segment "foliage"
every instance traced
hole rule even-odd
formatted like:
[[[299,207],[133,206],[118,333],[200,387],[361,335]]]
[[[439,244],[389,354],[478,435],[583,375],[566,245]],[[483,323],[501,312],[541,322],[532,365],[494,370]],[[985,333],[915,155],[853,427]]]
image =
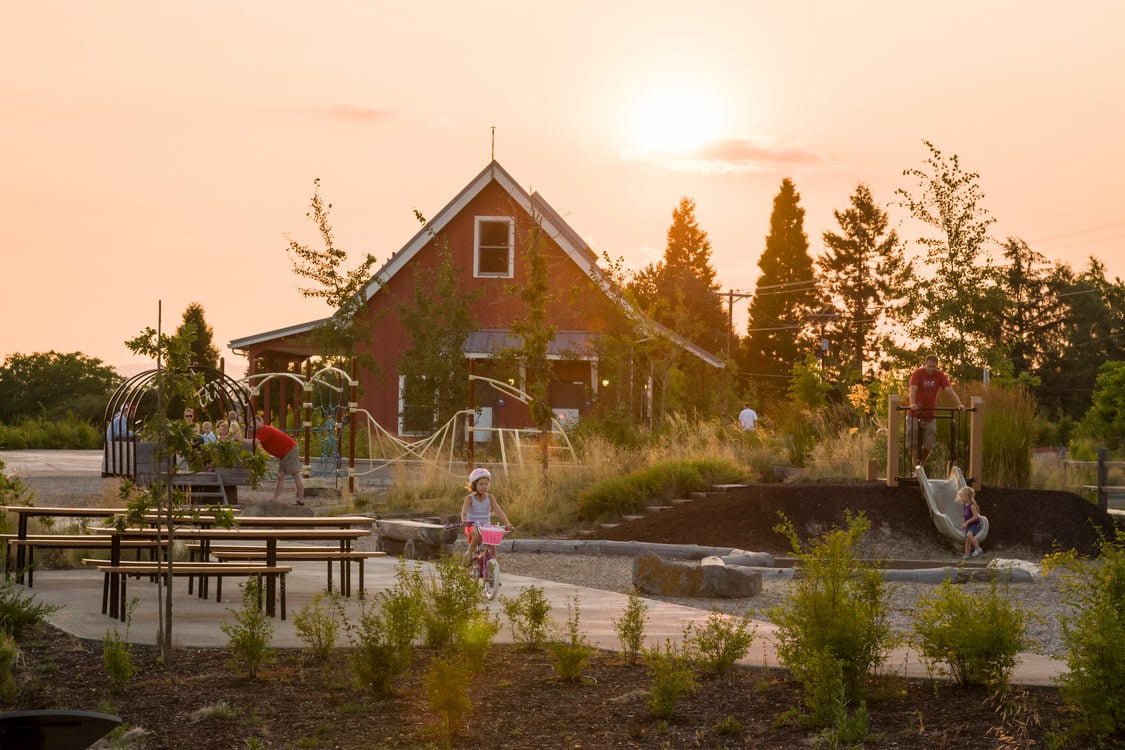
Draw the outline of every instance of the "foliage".
[[[851,382],[875,376],[876,366],[888,356],[894,312],[903,305],[905,291],[910,285],[913,270],[906,261],[896,230],[889,229],[888,215],[876,205],[869,187],[860,182],[851,197],[849,209],[833,212],[841,230],[840,234],[824,231],[823,238],[826,252],[817,258],[821,287],[826,297],[831,317],[825,321],[824,334],[837,343],[838,356],[837,379]]]
[[[745,475],[745,470],[725,460],[700,458],[692,460],[674,460],[660,461],[640,470],[602,480],[577,494],[577,515],[582,520],[594,520],[608,516],[625,514],[637,509],[653,500],[666,500],[704,490],[714,484],[736,481]]]
[[[271,617],[264,610],[262,603],[263,594],[261,578],[256,576],[248,578],[240,587],[242,591],[242,607],[238,610],[228,610],[234,617],[234,621],[222,624],[221,629],[229,638],[228,647],[232,655],[232,663],[243,668],[250,679],[256,679],[262,667],[273,662],[277,655],[271,645],[275,627]]]
[[[425,678],[426,693],[431,711],[439,718],[438,735],[445,747],[451,747],[464,722],[472,714],[472,703],[468,694],[469,680],[469,671],[461,659],[454,657],[435,657],[431,662]]]
[[[685,637],[685,642],[690,644],[689,649],[695,658],[696,662],[703,671],[721,676],[730,676],[735,663],[748,653],[756,633],[757,628],[753,624],[748,614],[736,619],[716,611],[712,611],[703,625],[695,629],[689,624]]]
[[[396,305],[410,345],[402,353],[397,367],[405,382],[403,397],[406,405],[404,416],[408,430],[431,431],[447,422],[468,403],[469,382],[464,368],[450,363],[463,363],[462,348],[465,340],[477,326],[473,310],[481,295],[481,290],[463,291],[459,282],[461,270],[455,266],[446,238],[442,237],[440,243],[440,259],[436,269],[416,269],[414,298],[409,306],[401,303]]]
[[[997,283],[997,273],[988,254],[989,226],[995,221],[981,204],[984,196],[979,184],[979,173],[962,171],[957,155],[946,157],[930,141],[923,141],[929,153],[923,167],[905,170],[903,175],[915,179],[917,192],[904,189],[895,190],[901,204],[912,216],[934,234],[917,240],[925,249],[923,268],[910,292],[910,304],[903,309],[903,321],[910,336],[944,361],[960,364],[957,381],[967,380],[967,364],[998,364],[1005,352],[993,331],[1004,301]]]
[[[1100,540],[1100,556],[1093,561],[1079,560],[1073,551],[1049,556],[1044,562],[1044,571],[1062,570],[1066,601],[1073,606],[1073,614],[1064,617],[1062,624],[1068,670],[1058,680],[1061,695],[1074,710],[1071,723],[1066,729],[1067,741],[1100,747],[1120,747],[1125,740],[1125,660],[1121,659],[1121,644],[1125,642],[1125,531],[1118,529],[1114,538]]]
[[[550,636],[555,624],[550,615],[551,606],[540,586],[530,586],[522,590],[515,598],[501,597],[502,608],[511,626],[514,641],[527,650],[541,650],[548,637]]]
[[[19,686],[15,676],[15,671],[21,659],[21,652],[14,637],[6,631],[0,629],[0,702],[5,703],[12,701],[18,693]]]
[[[53,421],[67,418],[69,414],[75,419],[101,426],[107,401],[113,390],[124,381],[114,370],[99,359],[88,357],[80,352],[59,353],[52,350],[46,353],[20,354],[9,354],[0,368],[0,422],[11,425],[28,418],[39,417]]]
[[[366,254],[353,270],[345,271],[341,268],[348,259],[348,252],[336,246],[329,218],[332,206],[324,203],[319,194],[320,179],[314,181],[314,193],[306,217],[316,225],[323,244],[323,249],[314,249],[299,243],[290,236],[287,251],[291,256],[294,273],[310,281],[315,286],[299,287],[303,297],[324,299],[333,310],[331,318],[313,331],[313,337],[324,353],[331,357],[348,357],[356,355],[357,344],[368,341],[371,335],[370,320],[364,325],[357,320],[364,308],[367,286],[372,283],[371,270],[377,260],[370,254]],[[375,366],[371,357],[363,357],[363,365],[370,370]]]
[[[115,626],[111,634],[108,628],[103,639],[103,663],[116,691],[121,692],[136,672],[136,667],[131,658],[128,635],[134,610],[139,600],[134,597],[126,608],[127,613],[126,622],[126,633],[124,639]]]
[[[7,475],[4,471],[6,464],[0,460],[0,505],[17,505],[30,506],[34,497],[29,488],[18,475]],[[8,532],[9,515],[4,513],[0,518],[0,532]]]
[[[888,595],[880,572],[862,565],[855,553],[862,537],[870,528],[870,523],[864,515],[853,516],[848,513],[846,529],[834,529],[803,548],[792,523],[783,517],[776,530],[786,535],[800,564],[803,576],[794,581],[793,592],[788,601],[770,610],[770,620],[777,624],[778,657],[803,686],[806,704],[824,719],[829,717],[817,706],[824,707],[816,697],[828,674],[839,670],[845,703],[863,697],[867,674],[884,662],[894,642],[888,623]]]
[[[377,594],[377,601],[388,641],[398,649],[404,651],[410,648],[423,629],[423,617],[426,607],[425,598],[425,590],[420,570],[416,567],[411,567],[404,558],[396,564],[394,585]]]
[[[1021,239],[1009,237],[1003,246],[1002,253],[1006,262],[1000,276],[1000,283],[1004,293],[1004,303],[1000,325],[1000,337],[1009,353],[1011,369],[1016,377],[1023,373],[1036,374],[1041,367],[1047,352],[1060,350],[1064,343],[1060,337],[1067,310],[1066,302],[1061,296],[1071,275],[1067,268],[1053,264],[1043,255],[1033,250]]]
[[[458,639],[459,650],[464,659],[466,665],[471,672],[477,673],[483,670],[488,652],[491,648],[493,641],[501,626],[498,619],[483,613],[481,616],[465,623]]]
[[[912,624],[915,639],[922,657],[932,664],[944,664],[959,685],[987,685],[999,690],[1006,689],[1010,675],[1017,663],[1018,655],[1027,645],[1026,613],[1000,592],[998,585],[994,582],[987,593],[975,594],[963,592],[946,579],[934,595],[920,600]]]
[[[1103,362],[1098,372],[1091,404],[1079,427],[1081,434],[1105,446],[1113,453],[1125,449],[1125,361]]]
[[[695,676],[691,668],[689,655],[684,647],[673,644],[670,639],[666,639],[662,645],[645,650],[645,659],[652,673],[653,685],[648,701],[649,708],[655,717],[666,720],[674,716],[676,702],[687,693],[694,692],[696,685]]]
[[[29,627],[44,620],[50,614],[58,610],[58,606],[36,601],[34,593],[29,593],[25,595],[12,577],[5,576],[0,579],[0,631],[18,638]]]
[[[479,584],[472,579],[465,567],[454,557],[446,557],[436,563],[432,572],[428,573],[422,581],[424,605],[422,616],[424,639],[427,647],[438,649],[450,649],[456,647],[458,637],[464,632],[466,624],[483,616],[485,609],[481,598]]]
[[[747,337],[743,340],[739,359],[741,368],[762,397],[768,400],[779,397],[786,389],[792,366],[801,359],[802,354],[813,349],[812,315],[821,309],[820,294],[816,286],[813,262],[808,250],[808,240],[804,230],[804,208],[799,205],[800,197],[791,179],[785,177],[774,200],[765,248],[758,261],[760,272],[749,307]]]
[[[342,609],[337,592],[320,591],[295,616],[293,622],[296,633],[306,647],[306,651],[317,661],[324,662],[335,647],[341,628]]]
[[[360,689],[381,695],[389,693],[396,678],[403,673],[410,664],[411,656],[409,648],[395,642],[385,613],[363,601],[361,605],[357,624],[346,618],[343,626],[352,647],[350,655],[354,683]]]
[[[579,599],[577,594],[567,600],[568,619],[564,629],[565,640],[554,640],[547,643],[546,647],[557,672],[562,679],[570,681],[577,680],[581,675],[583,669],[595,650],[586,636],[580,629],[580,618]]]
[[[631,665],[635,664],[644,644],[648,606],[643,599],[636,595],[631,593],[628,598],[626,607],[620,618],[612,620],[621,648],[621,652],[626,664]]]
[[[790,402],[799,409],[814,410],[827,405],[827,396],[833,387],[824,378],[824,371],[820,366],[815,355],[810,353],[805,355],[804,359],[794,363],[787,392]]]
[[[205,321],[203,305],[193,301],[185,310],[183,314],[183,322],[176,332],[176,336],[185,336],[189,330],[195,333],[190,346],[191,351],[190,364],[214,369],[218,369],[219,352],[213,343],[213,328]]]
[[[0,449],[14,450],[35,449],[60,449],[83,450],[99,449],[103,446],[104,431],[91,425],[89,421],[82,420],[71,413],[63,418],[56,420],[50,420],[44,417],[25,417],[15,424],[7,426],[0,424]],[[99,408],[104,409],[105,404],[103,400]]]
[[[984,401],[983,420],[983,481],[986,485],[1019,488],[1031,487],[1031,465],[1035,432],[1035,403],[1029,388],[1017,382],[995,381],[986,388],[973,383],[968,389],[970,395],[980,394]]]

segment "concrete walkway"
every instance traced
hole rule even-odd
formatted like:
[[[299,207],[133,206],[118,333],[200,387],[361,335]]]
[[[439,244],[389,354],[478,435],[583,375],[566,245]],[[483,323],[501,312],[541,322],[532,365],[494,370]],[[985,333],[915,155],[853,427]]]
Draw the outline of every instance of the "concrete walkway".
[[[36,571],[34,593],[38,600],[60,608],[47,619],[56,627],[83,639],[100,640],[115,628],[126,638],[125,625],[101,614],[102,577],[97,571],[84,570]],[[539,586],[552,604],[552,617],[561,624],[567,620],[567,602],[578,596],[582,629],[593,644],[612,651],[620,648],[613,621],[621,616],[628,600],[624,594],[505,574],[500,596],[515,597],[527,586]],[[173,616],[173,642],[180,647],[225,647],[229,640],[220,627],[241,604],[236,580],[226,581],[222,604],[188,595],[185,580],[174,583]],[[5,473],[26,476],[88,476],[100,473],[101,451],[1,451],[0,460],[6,463]],[[281,648],[302,648],[291,619],[325,586],[325,563],[297,562],[287,580],[287,621],[275,620],[274,646]],[[646,634],[649,645],[661,644],[666,637],[678,642],[687,623],[707,621],[708,612],[648,599]],[[142,581],[130,582],[129,596],[138,600],[127,637],[130,642],[152,644],[156,642],[158,605],[155,585]],[[1053,685],[1053,678],[1066,669],[1060,660],[1024,653],[1012,677],[1015,684]],[[743,664],[773,667],[779,666],[774,645],[775,625],[758,621],[755,640]],[[393,585],[396,559],[369,559],[364,573],[368,597]],[[884,670],[913,677],[927,677],[927,671],[914,652],[900,648],[889,657]],[[499,601],[487,604],[504,626],[496,640],[507,644],[513,640]],[[354,600],[346,602],[348,617],[357,618],[360,605]]]

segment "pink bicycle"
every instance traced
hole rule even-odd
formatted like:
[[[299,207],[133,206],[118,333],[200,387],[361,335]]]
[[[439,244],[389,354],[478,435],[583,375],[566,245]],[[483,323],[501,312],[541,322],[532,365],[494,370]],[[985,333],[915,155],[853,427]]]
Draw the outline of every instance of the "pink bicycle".
[[[496,546],[501,542],[508,531],[504,526],[478,524],[474,522],[466,522],[460,525],[464,527],[476,526],[481,536],[481,541],[469,563],[469,570],[471,577],[481,585],[484,596],[489,600],[495,600],[500,587],[500,567],[496,554]]]

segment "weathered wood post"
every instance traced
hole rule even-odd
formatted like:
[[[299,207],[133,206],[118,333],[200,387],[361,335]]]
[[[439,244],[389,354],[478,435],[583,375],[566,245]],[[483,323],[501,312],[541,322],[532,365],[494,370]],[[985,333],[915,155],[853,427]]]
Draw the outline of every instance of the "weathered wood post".
[[[978,396],[972,396],[971,400],[969,450],[969,482],[975,491],[981,490],[983,467],[983,452],[984,400]]]
[[[887,477],[886,482],[889,487],[898,487],[898,470],[900,459],[900,447],[899,436],[901,432],[902,414],[899,409],[900,399],[899,394],[891,394],[888,398],[887,443]]]
[[[1098,506],[1100,510],[1104,512],[1108,511],[1108,491],[1106,488],[1108,484],[1108,448],[1104,447],[1097,448],[1097,458],[1096,477]]]

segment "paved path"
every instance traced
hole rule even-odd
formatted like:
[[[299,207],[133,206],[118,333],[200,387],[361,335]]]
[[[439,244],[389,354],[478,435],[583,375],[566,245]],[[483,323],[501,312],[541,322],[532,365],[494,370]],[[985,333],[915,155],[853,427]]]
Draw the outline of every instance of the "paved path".
[[[124,638],[126,626],[101,614],[102,577],[97,571],[83,570],[37,571],[33,592],[40,601],[60,606],[48,619],[56,626],[83,639],[99,640],[116,627]],[[612,650],[620,647],[612,621],[622,615],[628,598],[624,594],[505,574],[501,596],[513,597],[532,584],[541,587],[552,606],[552,617],[561,624],[567,620],[567,602],[578,596],[582,630],[597,647]],[[173,642],[180,647],[226,647],[228,639],[219,626],[232,620],[231,610],[240,606],[236,581],[227,581],[222,604],[188,595],[185,580],[177,580],[174,585],[173,614]],[[29,476],[100,475],[101,451],[0,451],[6,472]],[[325,586],[324,563],[296,562],[287,580],[287,621],[275,621],[274,645],[283,648],[302,647],[291,619]],[[688,622],[705,622],[708,612],[653,600],[646,600],[648,619],[646,627],[648,642],[654,645],[670,637],[678,642]],[[155,586],[146,582],[132,582],[128,593],[138,598],[127,640],[150,645],[156,641],[158,607]],[[1066,668],[1061,661],[1034,654],[1023,654],[1012,680],[1018,684],[1047,685]],[[756,622],[757,636],[744,664],[778,667],[773,638],[776,628],[769,622]],[[364,575],[369,596],[393,585],[396,559],[369,559]],[[888,659],[886,670],[919,678],[928,675],[916,654],[901,648]],[[510,643],[512,638],[498,601],[487,605],[505,626],[496,640]],[[348,616],[355,618],[360,610],[356,601],[347,602]]]

